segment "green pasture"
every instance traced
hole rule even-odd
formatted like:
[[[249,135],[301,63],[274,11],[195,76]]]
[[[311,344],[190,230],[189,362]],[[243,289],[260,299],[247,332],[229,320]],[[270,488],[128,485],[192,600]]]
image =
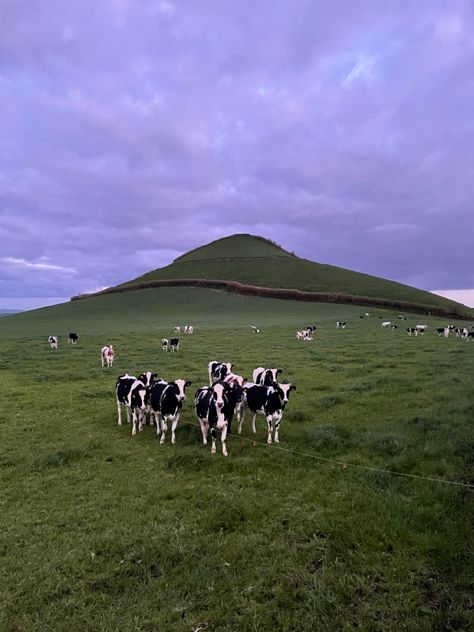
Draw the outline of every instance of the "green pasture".
[[[369,319],[359,319],[365,308],[242,297],[212,290],[165,288],[93,298],[0,319],[0,502],[0,629],[11,632],[50,631],[230,632],[265,631],[465,631],[472,628],[473,598],[472,532],[473,494],[468,488],[390,474],[384,470],[474,485],[473,398],[474,344],[455,337],[438,337],[433,328],[444,324],[440,319],[413,317],[397,322],[397,314],[375,309]],[[257,437],[252,436],[248,415],[241,435],[228,438],[228,458],[201,445],[192,404],[195,389],[206,383],[209,360],[233,361],[236,371],[249,378],[255,366],[281,366],[283,380],[297,385],[283,419],[279,447],[267,447],[263,417],[257,418]],[[151,426],[132,438],[129,425],[116,426],[115,377],[124,372],[137,373],[149,368],[168,380],[180,377],[192,380],[177,433],[177,445],[160,445]],[[194,324],[194,335],[182,335],[179,353],[162,353],[160,341],[177,325]],[[101,368],[99,347],[114,343],[117,357],[112,369]],[[319,326],[313,342],[296,341],[295,331],[311,323]],[[430,326],[425,336],[409,337],[401,328],[423,321]],[[380,316],[401,325],[398,331],[382,329]],[[46,341],[49,334],[59,335],[59,349],[53,352]],[[68,331],[79,333],[79,345],[67,344]],[[349,321],[346,330],[336,330],[335,320]],[[262,328],[258,336],[249,330],[250,323]]]

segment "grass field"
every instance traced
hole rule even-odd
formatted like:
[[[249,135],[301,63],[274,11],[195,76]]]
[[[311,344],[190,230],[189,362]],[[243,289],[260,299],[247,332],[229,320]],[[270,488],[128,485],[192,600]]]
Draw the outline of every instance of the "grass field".
[[[0,629],[12,632],[53,631],[194,632],[389,630],[469,630],[473,623],[472,521],[473,493],[466,488],[336,464],[320,458],[445,480],[474,483],[473,403],[474,345],[455,337],[439,338],[432,329],[445,323],[433,318],[425,336],[409,337],[406,332],[381,330],[379,316],[390,319],[397,315],[379,310],[370,319],[358,319],[361,308],[241,297],[210,290],[166,288],[94,298],[0,319],[0,390],[1,396]],[[297,384],[282,422],[280,448],[267,447],[263,418],[257,420],[257,445],[246,420],[242,436],[228,438],[229,458],[201,445],[191,402],[196,388],[206,382],[209,360],[234,361],[237,371],[248,377],[255,366],[281,366],[283,379]],[[182,377],[192,380],[177,433],[177,444],[160,446],[151,427],[132,438],[130,426],[117,427],[114,382],[121,372],[137,373],[151,368],[167,379]],[[171,335],[173,325],[194,324],[194,336],[182,336],[179,354],[163,354],[159,339]],[[113,342],[117,354],[113,369],[100,368],[99,348]],[[311,344],[295,340],[294,330],[317,323],[317,336]],[[60,335],[60,349],[51,352],[47,340],[48,334]],[[67,332],[77,331],[81,339],[76,347],[67,344]],[[347,330],[334,329],[338,319],[349,321]],[[259,336],[249,332],[249,323],[262,327]],[[411,315],[404,327],[418,322]]]

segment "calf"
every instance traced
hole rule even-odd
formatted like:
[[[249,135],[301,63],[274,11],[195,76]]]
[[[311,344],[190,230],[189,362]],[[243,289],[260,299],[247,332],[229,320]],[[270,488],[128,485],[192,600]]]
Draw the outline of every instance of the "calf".
[[[416,327],[407,327],[406,330],[410,336],[413,334],[416,336],[417,336],[419,332],[417,328],[416,330]]]
[[[114,356],[114,350],[113,345],[107,345],[109,346],[104,346],[101,350],[101,358],[102,366],[103,368],[106,363],[107,367],[111,367],[113,366]]]
[[[213,455],[216,451],[216,435],[217,431],[221,431],[221,436],[222,452],[224,456],[228,455],[226,444],[227,433],[231,422],[235,407],[235,402],[231,395],[231,387],[221,382],[217,382],[208,388],[204,386],[197,390],[195,397],[195,411],[201,427],[203,445],[207,445],[207,437],[210,429],[212,442],[211,451]]]
[[[347,322],[339,321],[337,321],[336,324],[336,328],[340,328],[345,329]]]
[[[231,373],[232,369],[235,365],[229,362],[223,363],[216,361],[211,361],[208,365],[209,385],[212,386],[214,382],[219,381],[223,381],[227,375]]]
[[[70,334],[69,332],[68,341],[69,343],[76,344],[78,341],[78,337],[77,333],[71,332]]]
[[[53,349],[54,350],[58,348],[58,337],[56,336],[49,336],[48,339],[51,349]]]
[[[244,401],[245,405],[252,413],[252,432],[256,433],[255,419],[257,414],[266,415],[268,434],[267,441],[270,445],[273,439],[274,443],[279,443],[279,429],[284,409],[289,400],[289,396],[290,392],[296,390],[296,386],[292,384],[278,384],[275,382],[269,386],[262,386],[250,383],[244,384],[244,389],[245,397]],[[241,432],[244,415],[243,414],[238,429],[239,435]]]
[[[175,434],[185,396],[185,389],[192,383],[183,379],[178,379],[172,382],[168,382],[161,380],[153,383],[151,387],[150,405],[155,417],[157,436],[161,432],[160,444],[164,444],[167,430],[167,421],[172,422],[171,437],[171,444],[177,443]]]
[[[116,397],[118,413],[118,425],[122,425],[121,410],[121,406],[125,405],[127,416],[127,422],[133,421],[132,430],[132,435],[135,435],[141,428],[141,420],[146,408],[146,388],[142,381],[125,373],[117,379],[116,386]]]
[[[278,382],[278,376],[283,370],[278,368],[266,369],[262,367],[259,367],[254,370],[252,375],[253,383],[263,386],[269,386],[274,382]]]
[[[179,349],[179,339],[177,338],[171,338],[169,342],[169,350],[172,352],[177,352]]]
[[[161,341],[163,351],[166,352],[169,350],[170,340],[166,338],[163,338]]]

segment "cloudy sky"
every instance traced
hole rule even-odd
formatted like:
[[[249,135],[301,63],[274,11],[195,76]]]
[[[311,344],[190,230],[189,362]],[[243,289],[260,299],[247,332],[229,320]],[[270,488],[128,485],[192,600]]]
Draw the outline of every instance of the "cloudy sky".
[[[183,252],[224,235],[242,231],[269,237],[300,256],[389,278],[429,290],[474,289],[474,8],[471,0],[269,0],[0,0],[0,308],[39,305],[120,282],[166,264]]]

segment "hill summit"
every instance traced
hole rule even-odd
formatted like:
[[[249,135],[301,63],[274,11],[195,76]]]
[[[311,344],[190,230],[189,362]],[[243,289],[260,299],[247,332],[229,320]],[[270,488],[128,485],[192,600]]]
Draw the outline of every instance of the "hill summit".
[[[250,295],[270,296],[275,298],[328,302],[351,303],[376,306],[423,313],[430,311],[434,314],[472,317],[472,312],[465,306],[423,290],[382,278],[300,258],[269,239],[248,234],[236,234],[215,240],[192,250],[176,258],[170,265],[156,269],[134,279],[107,290],[101,293],[120,292],[167,285],[210,287]]]

